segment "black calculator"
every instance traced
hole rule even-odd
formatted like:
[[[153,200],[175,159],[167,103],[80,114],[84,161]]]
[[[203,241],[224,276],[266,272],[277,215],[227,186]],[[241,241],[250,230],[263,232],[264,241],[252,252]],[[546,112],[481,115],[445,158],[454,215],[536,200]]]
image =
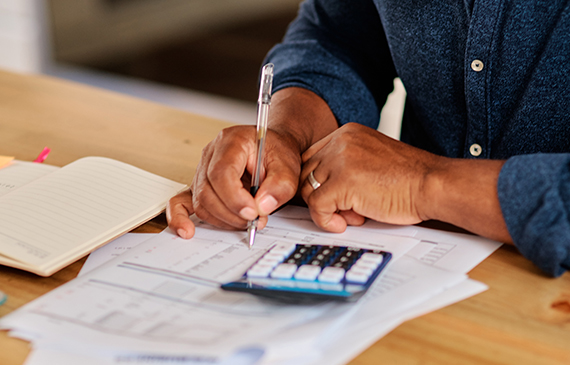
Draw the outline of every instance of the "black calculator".
[[[221,285],[223,290],[239,291],[292,302],[302,302],[318,300],[330,300],[355,301],[365,293],[386,266],[393,256],[390,252],[342,246],[307,244],[279,243],[270,249],[246,271],[241,279]]]

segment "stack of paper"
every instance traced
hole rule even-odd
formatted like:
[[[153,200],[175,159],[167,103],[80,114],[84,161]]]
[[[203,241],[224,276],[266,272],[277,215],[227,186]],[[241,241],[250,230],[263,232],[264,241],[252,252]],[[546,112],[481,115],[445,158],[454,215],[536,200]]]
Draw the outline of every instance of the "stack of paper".
[[[417,227],[395,227],[369,221],[363,227],[350,227],[342,234],[323,233],[311,222],[306,209],[290,207],[271,217],[266,228],[259,232],[255,247],[250,250],[245,246],[246,233],[218,230],[196,220],[196,236],[188,242],[167,231],[158,235],[128,236],[96,253],[87,263],[81,276],[1,319],[0,327],[11,330],[12,335],[32,341],[34,349],[26,365],[57,364],[118,364],[122,363],[187,364],[343,364],[404,321],[463,299],[487,289],[484,285],[467,278],[466,273],[501,245],[475,236],[443,232]],[[241,293],[225,292],[219,289],[220,284],[237,278],[275,242],[302,242],[345,245],[385,250],[393,253],[393,260],[382,276],[358,303],[324,303],[316,305],[286,305]],[[102,264],[94,260],[104,260],[119,251],[124,253]]]

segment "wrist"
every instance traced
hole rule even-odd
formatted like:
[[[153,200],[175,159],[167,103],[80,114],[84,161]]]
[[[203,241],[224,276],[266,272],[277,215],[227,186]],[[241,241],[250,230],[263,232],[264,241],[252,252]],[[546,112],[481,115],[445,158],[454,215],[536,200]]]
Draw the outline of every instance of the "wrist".
[[[438,157],[436,168],[429,172],[426,176],[421,202],[423,218],[437,220],[452,224],[479,235],[503,242],[512,242],[503,217],[498,197],[497,186],[498,176],[505,161],[497,160],[481,160],[449,158]]]
[[[420,186],[420,192],[417,207],[419,217],[424,221],[429,220],[440,220],[445,221],[442,209],[447,203],[446,201],[449,197],[446,193],[446,189],[449,182],[449,176],[453,171],[453,160],[449,158],[438,156],[434,156],[434,161],[430,163],[427,167]]]
[[[324,100],[314,93],[306,89],[295,87],[278,90],[273,96],[268,128],[279,135],[283,140],[286,143],[300,155],[313,144],[336,129],[338,126],[335,118],[332,112]]]

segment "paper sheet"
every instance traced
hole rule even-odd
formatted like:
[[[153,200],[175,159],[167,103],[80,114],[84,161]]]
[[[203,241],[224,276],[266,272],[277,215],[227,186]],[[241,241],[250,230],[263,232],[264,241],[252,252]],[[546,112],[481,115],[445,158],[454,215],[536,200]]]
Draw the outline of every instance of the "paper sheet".
[[[498,245],[484,244],[480,252],[476,248],[478,241],[458,240],[446,235],[436,237],[426,234],[432,241],[418,245],[418,240],[402,235],[390,235],[361,231],[364,227],[352,227],[343,235],[323,233],[300,216],[290,217],[270,217],[267,230],[263,229],[253,250],[246,250],[244,232],[231,232],[213,229],[197,221],[196,238],[186,241],[166,232],[142,243],[119,257],[27,305],[22,309],[0,320],[1,327],[16,329],[21,336],[34,339],[38,353],[49,351],[65,358],[65,351],[56,351],[57,346],[84,348],[84,353],[107,355],[99,364],[113,364],[118,357],[128,355],[154,356],[161,354],[172,356],[201,356],[218,365],[237,350],[264,349],[263,364],[301,364],[342,363],[354,356],[404,320],[477,293],[485,287],[465,280],[464,267],[452,271],[443,258],[452,252],[463,260],[460,266],[474,265],[475,258],[465,258],[474,254],[479,261],[493,252]],[[274,242],[285,240],[320,243],[351,244],[384,249],[397,252],[395,261],[365,297],[357,303],[311,307],[280,308],[239,293],[220,292],[214,284],[237,277]],[[439,243],[457,242],[452,249],[442,244],[438,260],[431,259]],[[413,226],[407,233],[416,236],[423,230]],[[393,228],[377,227],[388,233]],[[331,333],[342,334],[339,338],[327,334]],[[27,365],[42,365],[34,362]]]
[[[315,321],[302,325],[273,337],[266,343],[265,353],[259,365],[289,365],[309,364],[313,365],[326,364],[330,365],[343,364],[347,362],[406,320],[431,312],[484,291],[487,287],[483,284],[473,280],[467,279],[399,315],[384,321],[370,321],[370,318],[359,318],[358,311],[348,323],[338,328],[333,338],[321,339],[322,327]],[[97,351],[87,349],[78,353],[66,346],[59,347],[36,343],[32,352],[28,358],[25,365],[49,365],[53,364],[66,365],[84,364],[89,365],[113,365],[125,363],[126,359],[116,356],[112,353]],[[150,357],[133,355],[128,359],[131,364],[144,364],[167,365],[173,364],[190,365],[200,365],[205,363],[212,365],[237,364],[227,360],[214,361],[189,357]],[[249,362],[242,357],[243,362],[238,364],[254,364],[259,358],[250,353]],[[363,321],[369,322],[366,328],[350,326],[356,323]],[[298,341],[291,341],[291,336]],[[230,357],[233,362],[237,359]]]
[[[189,242],[168,232],[164,232],[97,269],[66,284],[20,310],[2,319],[2,325],[17,328],[23,331],[47,334],[52,337],[95,344],[109,349],[147,352],[210,355],[229,354],[239,348],[263,341],[267,334],[295,323],[301,323],[320,314],[333,304],[328,303],[315,306],[290,306],[266,301],[253,296],[221,291],[218,287],[220,283],[236,279],[273,244],[285,241],[290,242],[314,240],[324,243],[346,243],[389,250],[401,257],[419,241],[412,238],[377,235],[382,244],[367,236],[365,242],[358,243],[358,232],[347,233],[338,239],[296,227],[287,236],[270,222],[251,250],[245,245],[246,233],[218,230],[197,221],[196,236]]]
[[[104,246],[92,252],[88,257],[77,276],[82,276],[112,259],[117,257],[127,251],[145,241],[156,236],[156,234],[134,233],[127,233]]]
[[[407,256],[415,258],[425,264],[458,273],[467,273],[502,245],[498,242],[474,235],[443,231],[416,226],[404,226],[390,225],[369,220],[361,227],[348,227],[347,231],[355,229],[362,238],[379,233],[391,235],[416,238],[422,242],[406,252]],[[311,221],[308,209],[296,206],[287,206],[276,213],[273,222],[280,227],[287,228],[291,226],[292,222],[303,222],[302,225],[308,229],[318,230]]]

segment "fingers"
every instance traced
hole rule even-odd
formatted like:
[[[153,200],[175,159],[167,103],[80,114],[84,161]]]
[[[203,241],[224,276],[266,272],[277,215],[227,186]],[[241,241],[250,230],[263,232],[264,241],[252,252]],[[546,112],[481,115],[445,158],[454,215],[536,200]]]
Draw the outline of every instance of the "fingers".
[[[344,210],[338,212],[345,220],[348,225],[353,226],[360,226],[364,224],[366,220],[367,219],[363,216],[357,213],[352,210]]]
[[[224,201],[214,190],[208,178],[208,174],[203,172],[198,172],[194,180],[192,188],[194,192],[192,205],[193,204],[194,211],[199,218],[215,226],[226,229],[244,229],[248,221],[242,218],[234,212],[229,209]],[[243,189],[242,185],[239,189]],[[251,201],[253,199],[250,194]]]
[[[335,142],[338,132],[328,135],[313,145],[302,155],[303,167],[300,177],[301,185],[300,191],[303,198],[308,205],[314,223],[322,229],[332,232],[343,232],[348,225],[362,225],[365,221],[365,217],[353,210],[353,199],[349,189],[339,190],[339,183],[346,185],[346,176],[336,170],[342,170],[343,166],[334,156],[342,153],[342,146]],[[310,183],[308,178],[311,173],[316,183],[317,189]],[[337,167],[331,170],[331,166]]]
[[[201,174],[196,186],[199,190],[200,195],[194,200],[203,206],[207,206],[211,214],[227,224],[239,228],[243,228],[248,220],[254,219],[258,216],[256,204],[249,191],[243,186],[242,179],[246,168],[253,165],[255,150],[255,129],[250,127],[246,129],[230,129],[222,131],[218,137],[220,143],[216,143],[209,160],[207,166],[199,166],[200,170],[206,172]]]
[[[266,175],[256,195],[255,200],[257,204],[257,208],[260,216],[267,216],[280,206],[284,204],[295,196],[298,186],[299,176],[301,169],[300,156],[282,147],[275,146],[280,142],[277,138],[270,139],[271,136],[278,137],[270,135],[267,141],[267,154],[265,158]]]
[[[321,150],[332,140],[333,136],[331,133],[315,143],[304,152],[302,156],[302,162],[305,163],[311,159],[315,154]]]
[[[173,197],[168,201],[166,209],[166,216],[169,227],[181,237],[187,239],[193,237],[195,230],[194,224],[192,222],[189,217],[193,214],[192,195],[190,189]]]
[[[329,184],[328,187],[326,183],[329,177],[327,173],[323,169],[313,168],[313,164],[309,162],[303,168],[301,176],[302,181],[301,186],[301,194],[308,206],[312,219],[317,226],[329,232],[340,233],[345,231],[348,224],[353,223],[359,223],[356,213],[339,212],[341,209],[331,194],[336,194]],[[314,179],[322,185],[315,190],[309,182],[307,178],[310,172],[313,172]]]
[[[265,217],[294,196],[297,190],[301,161],[300,155],[273,131],[268,131],[264,163],[266,175],[254,199],[249,190],[249,180],[255,164],[255,128],[246,125],[224,129],[213,142],[204,148],[191,188],[192,210],[199,218],[217,227],[229,229],[245,229],[248,222],[260,216],[259,227],[264,227],[267,221]]]

